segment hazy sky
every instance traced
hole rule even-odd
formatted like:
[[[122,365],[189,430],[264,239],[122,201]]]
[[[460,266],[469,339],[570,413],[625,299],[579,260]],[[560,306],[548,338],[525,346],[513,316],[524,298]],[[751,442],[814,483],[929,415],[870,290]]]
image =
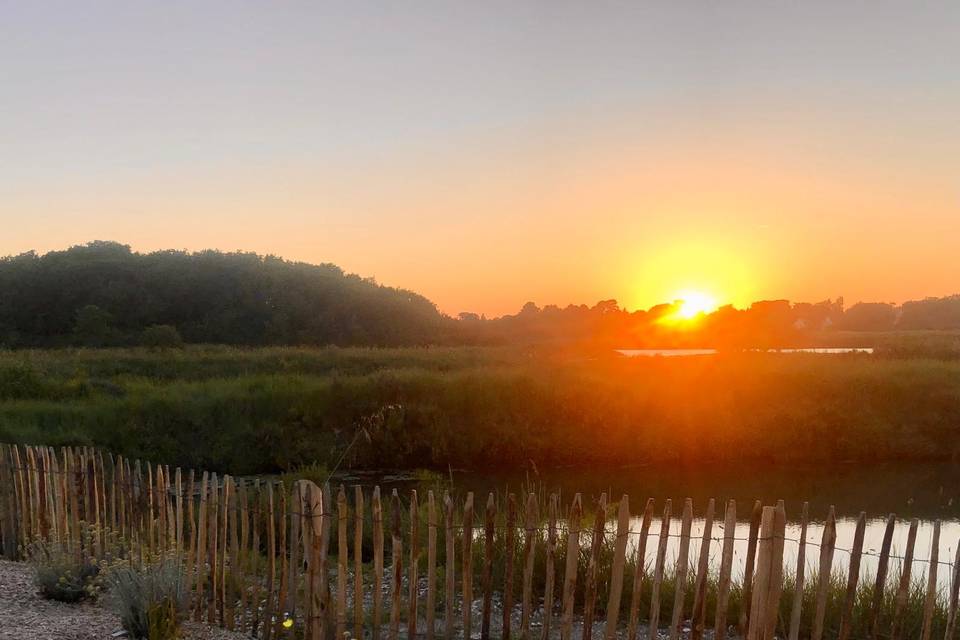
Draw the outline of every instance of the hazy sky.
[[[900,300],[960,292],[960,2],[442,2],[57,2],[0,0],[0,254],[51,250],[95,239],[119,240],[141,250],[165,248],[250,250],[341,267],[428,295],[445,311],[514,312],[527,300],[562,305],[615,297],[628,308],[647,307],[691,288],[741,305],[758,298]]]

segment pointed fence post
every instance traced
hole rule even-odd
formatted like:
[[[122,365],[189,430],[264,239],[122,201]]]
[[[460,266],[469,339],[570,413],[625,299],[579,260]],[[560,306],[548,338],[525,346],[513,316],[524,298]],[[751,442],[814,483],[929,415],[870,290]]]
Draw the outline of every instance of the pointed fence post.
[[[783,587],[783,557],[785,537],[786,519],[784,500],[779,500],[774,510],[774,518],[771,553],[772,554],[766,608],[765,628],[763,636],[765,640],[773,640],[779,616],[779,605]]]
[[[574,611],[578,564],[580,548],[579,542],[582,516],[581,494],[577,493],[573,499],[568,518],[568,535],[565,564],[561,626],[561,640],[568,640],[572,639],[572,628]]]
[[[820,555],[817,592],[811,640],[821,640],[824,629],[824,621],[826,610],[836,538],[835,509],[831,504],[824,528],[820,548]]]
[[[463,632],[465,638],[470,638],[471,634],[473,591],[472,549],[474,518],[474,497],[472,492],[468,492],[465,498],[462,526],[462,596]]]
[[[492,572],[494,557],[496,506],[494,495],[491,491],[488,496],[485,514],[484,537],[484,562],[482,578],[483,601],[481,623],[481,640],[489,640],[492,611],[492,597],[493,593]]]
[[[803,595],[805,580],[806,558],[806,541],[809,512],[809,502],[803,502],[801,516],[801,524],[798,547],[794,588],[794,592],[788,636],[788,640],[798,640],[801,621]]]
[[[757,544],[756,566],[753,577],[749,623],[746,640],[763,640],[766,626],[766,611],[770,581],[770,576],[773,557],[774,507],[762,507],[760,526]]]
[[[732,499],[727,502],[724,524],[724,536],[721,557],[721,562],[718,583],[718,591],[714,625],[714,637],[719,640],[725,638],[727,634],[727,613],[730,592],[734,543],[736,528],[736,501]]]
[[[672,500],[666,499],[660,527],[652,587],[649,620],[649,638],[658,638],[660,610],[660,594],[664,573],[667,547],[670,531]]]
[[[525,640],[530,639],[530,621],[532,613],[533,599],[533,580],[536,540],[538,534],[537,527],[539,518],[537,496],[533,493],[529,493],[525,508],[524,571],[523,576],[521,635]]]
[[[620,612],[624,573],[626,550],[629,534],[630,520],[629,497],[625,493],[621,498],[618,511],[617,530],[617,536],[614,546],[614,556],[610,582],[610,587],[607,608],[607,617],[604,635],[605,640],[612,640],[616,635]]]
[[[420,554],[419,535],[419,504],[416,490],[411,490],[409,507],[410,553],[408,585],[408,604],[407,627],[408,637],[415,638],[417,634],[417,627],[419,592],[419,558]]]
[[[705,628],[707,586],[709,566],[709,556],[715,508],[715,500],[711,498],[708,503],[701,540],[697,569],[691,627],[691,640],[700,640],[703,636]]]
[[[606,493],[602,493],[596,511],[589,564],[587,568],[584,601],[583,640],[590,640],[592,636],[592,630],[595,611],[595,604],[597,591],[598,569],[602,547],[605,541],[606,534],[605,530],[607,498]]]

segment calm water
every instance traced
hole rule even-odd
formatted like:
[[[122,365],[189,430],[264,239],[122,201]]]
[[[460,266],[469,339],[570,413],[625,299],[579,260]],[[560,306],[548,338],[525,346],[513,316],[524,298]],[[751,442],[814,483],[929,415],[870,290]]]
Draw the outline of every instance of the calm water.
[[[895,512],[899,518],[893,541],[892,554],[903,555],[911,517],[920,519],[912,573],[916,576],[926,576],[934,520],[941,520],[940,562],[953,562],[960,534],[960,466],[948,464],[835,464],[827,466],[777,466],[747,463],[735,465],[691,466],[649,466],[626,469],[598,469],[590,471],[557,470],[523,474],[485,474],[454,470],[451,475],[457,492],[473,491],[482,496],[491,490],[501,496],[508,492],[522,493],[530,488],[559,493],[566,508],[576,491],[582,494],[585,505],[591,505],[605,491],[612,500],[629,494],[632,514],[641,514],[648,496],[657,500],[647,553],[647,562],[653,562],[664,500],[672,498],[674,518],[669,532],[680,535],[679,517],[686,497],[693,499],[695,520],[693,525],[690,558],[697,558],[704,525],[702,517],[710,498],[716,498],[716,511],[710,557],[719,563],[723,532],[724,507],[728,498],[736,500],[738,519],[735,538],[748,538],[749,518],[755,499],[768,506],[783,498],[788,516],[784,560],[794,568],[800,530],[798,522],[803,501],[811,503],[806,555],[808,572],[819,563],[819,545],[829,507],[833,504],[837,519],[837,539],[833,567],[845,572],[857,518],[862,510],[868,517],[861,570],[864,579],[875,574],[878,558],[869,554],[879,554],[887,515]],[[380,483],[385,488],[413,486],[411,478],[400,475],[376,474],[371,476],[343,478],[346,482]],[[734,575],[742,575],[747,545],[746,540],[736,540],[734,555]],[[940,566],[938,581],[943,590],[949,585],[950,567]],[[671,536],[668,545],[668,564],[676,558],[679,539]],[[890,568],[891,580],[900,575],[901,562],[892,558]],[[631,524],[631,531],[640,531],[641,520],[637,516]],[[633,534],[629,544],[635,548],[638,536]],[[612,520],[607,527],[612,531],[616,524]]]
[[[719,352],[715,349],[621,349],[616,352],[628,357],[675,357],[713,355]],[[820,347],[816,348],[795,348],[771,349],[766,351],[784,353],[816,353],[820,354],[873,353],[873,348],[865,347],[859,347],[825,348]]]

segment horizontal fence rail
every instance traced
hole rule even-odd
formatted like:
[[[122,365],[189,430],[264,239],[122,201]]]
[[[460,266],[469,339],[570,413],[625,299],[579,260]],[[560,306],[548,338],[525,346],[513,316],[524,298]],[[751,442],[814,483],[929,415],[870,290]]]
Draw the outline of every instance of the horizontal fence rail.
[[[478,638],[571,639],[744,637],[750,640],[821,638],[954,638],[960,585],[960,544],[954,560],[939,558],[940,521],[934,523],[928,558],[915,557],[918,521],[912,519],[903,555],[891,547],[897,518],[888,516],[880,552],[864,549],[865,514],[859,514],[851,548],[836,546],[836,519],[831,506],[819,542],[807,540],[808,507],[802,506],[799,537],[788,537],[785,504],[752,505],[747,536],[736,536],[737,503],[705,504],[700,532],[693,534],[694,504],[687,498],[677,513],[669,499],[659,506],[650,498],[633,512],[628,495],[611,502],[606,494],[587,504],[579,493],[563,504],[557,494],[454,496],[446,491],[382,495],[379,488],[319,486],[303,479],[287,485],[277,479],[246,479],[134,461],[93,448],[0,445],[0,548],[7,559],[20,559],[29,545],[44,544],[95,562],[108,557],[143,567],[170,560],[180,564],[189,590],[190,617],[266,640],[273,638]],[[862,557],[877,557],[876,573],[869,584],[861,584]],[[741,576],[733,576],[735,543],[747,543]],[[845,576],[834,572],[834,554],[849,554]],[[796,547],[795,561],[784,559],[785,544]],[[939,588],[938,576],[950,575],[948,589]],[[925,580],[913,570],[917,562],[926,568]]]

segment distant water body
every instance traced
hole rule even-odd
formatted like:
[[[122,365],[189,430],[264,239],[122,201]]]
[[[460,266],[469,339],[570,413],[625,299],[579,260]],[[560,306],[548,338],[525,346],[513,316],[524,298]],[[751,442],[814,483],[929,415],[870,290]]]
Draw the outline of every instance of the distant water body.
[[[621,349],[616,352],[628,357],[670,357],[716,355],[719,351],[715,349]],[[765,350],[757,349],[747,351],[764,351],[772,353],[813,353],[822,354],[873,353],[873,348],[865,347],[834,347],[832,348],[801,348],[769,349]]]

